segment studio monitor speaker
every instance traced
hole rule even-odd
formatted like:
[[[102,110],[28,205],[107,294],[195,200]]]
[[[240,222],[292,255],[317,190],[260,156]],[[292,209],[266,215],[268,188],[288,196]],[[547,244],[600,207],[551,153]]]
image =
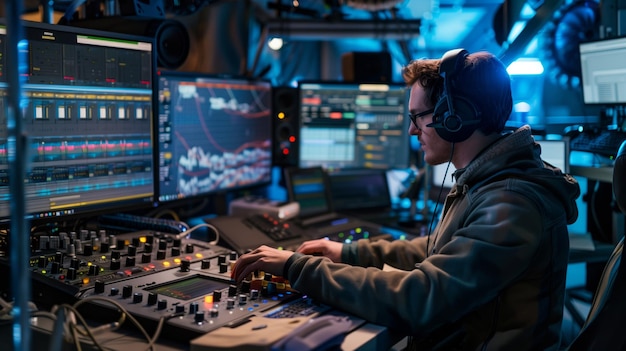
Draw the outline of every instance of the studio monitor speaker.
[[[300,123],[299,118],[299,92],[297,88],[289,87],[274,87],[272,93],[273,102],[272,106],[273,139],[273,163],[275,166],[286,167],[298,166],[299,152]]]
[[[392,81],[392,61],[389,52],[349,52],[342,55],[342,74],[345,81],[377,83],[385,83]]]

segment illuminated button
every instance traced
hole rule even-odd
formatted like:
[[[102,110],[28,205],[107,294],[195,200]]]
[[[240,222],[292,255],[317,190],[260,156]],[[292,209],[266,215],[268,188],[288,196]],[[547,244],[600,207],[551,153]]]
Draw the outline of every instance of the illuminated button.
[[[208,304],[212,304],[214,300],[214,296],[212,295],[206,295],[204,298],[204,302]]]

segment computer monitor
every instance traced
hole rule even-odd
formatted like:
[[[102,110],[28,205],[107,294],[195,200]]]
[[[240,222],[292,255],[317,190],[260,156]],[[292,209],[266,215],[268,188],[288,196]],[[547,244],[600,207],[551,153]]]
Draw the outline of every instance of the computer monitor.
[[[32,221],[54,221],[72,217],[131,208],[150,207],[153,203],[154,190],[152,120],[156,58],[153,39],[42,23],[24,22],[23,34],[27,42],[27,72],[22,88],[24,99],[23,125],[27,138],[28,156],[25,179],[25,212]],[[9,88],[5,76],[0,75],[1,108],[0,116],[0,226],[10,223],[10,198],[9,153],[7,105],[6,97]],[[5,44],[6,26],[0,29],[0,41]],[[2,66],[3,71],[18,68]]]
[[[350,82],[328,81],[303,81],[298,84],[299,93],[301,125],[299,143],[299,167],[321,166],[326,169],[359,168],[371,168],[390,169],[407,168],[410,164],[410,141],[408,133],[409,121],[407,117],[408,90],[404,84],[362,84]]]
[[[581,75],[583,98],[585,104],[617,105],[626,103],[626,60],[624,60],[626,53],[626,37],[621,37],[585,42],[580,42],[579,48],[581,67]]]
[[[455,181],[452,175],[456,170],[455,166],[451,163],[446,162],[435,166],[431,166],[431,183],[433,187],[439,188],[441,187],[449,189],[454,185]]]
[[[200,73],[161,71],[158,75],[158,122],[156,126],[158,139],[158,174],[157,191],[159,203],[168,203],[237,190],[271,183],[272,161],[271,85],[267,81],[215,76]]]
[[[541,156],[543,160],[552,165],[561,169],[565,173],[569,172],[570,145],[569,138],[565,137],[561,139],[545,139],[537,140],[535,141],[541,145]]]

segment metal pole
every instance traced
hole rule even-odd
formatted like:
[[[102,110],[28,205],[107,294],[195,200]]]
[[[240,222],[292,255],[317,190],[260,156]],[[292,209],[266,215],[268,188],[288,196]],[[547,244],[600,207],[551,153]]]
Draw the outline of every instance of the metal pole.
[[[31,285],[29,268],[30,244],[30,233],[25,216],[25,197],[24,180],[26,172],[27,143],[25,134],[23,130],[23,113],[22,82],[26,69],[25,53],[27,48],[22,36],[22,26],[21,22],[22,8],[22,1],[5,1],[7,24],[7,44],[6,48],[7,66],[6,70],[8,86],[8,106],[7,110],[8,134],[7,144],[10,173],[10,196],[11,224],[10,235],[11,285],[14,298],[13,315],[13,346],[15,351],[30,351],[31,333],[29,320],[30,314],[28,305],[31,295]]]

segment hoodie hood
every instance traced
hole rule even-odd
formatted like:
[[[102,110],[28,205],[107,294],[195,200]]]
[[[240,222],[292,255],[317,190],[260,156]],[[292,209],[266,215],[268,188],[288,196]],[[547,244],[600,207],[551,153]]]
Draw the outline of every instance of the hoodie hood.
[[[533,138],[530,127],[526,125],[500,139],[486,149],[464,169],[460,169],[455,172],[456,186],[452,191],[466,193],[469,189],[478,185],[506,178],[513,177],[537,184],[560,200],[566,210],[568,224],[574,223],[578,216],[576,201],[580,194],[580,189],[576,180],[570,175],[557,168],[545,163],[541,158],[541,147]]]

